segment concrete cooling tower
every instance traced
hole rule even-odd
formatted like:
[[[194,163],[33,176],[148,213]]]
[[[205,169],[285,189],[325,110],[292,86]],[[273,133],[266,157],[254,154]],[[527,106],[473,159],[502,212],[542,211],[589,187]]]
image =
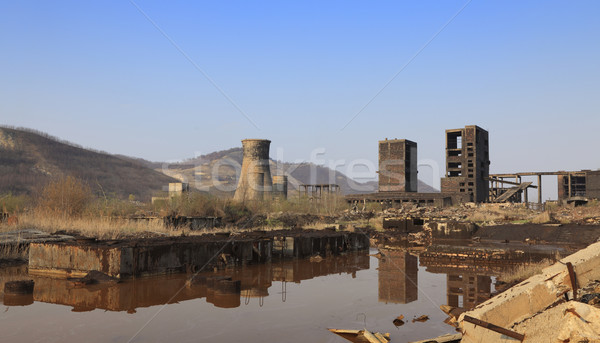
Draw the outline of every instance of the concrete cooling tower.
[[[242,166],[237,188],[233,199],[237,201],[252,200],[263,200],[270,199],[273,186],[269,162],[269,149],[271,141],[263,139],[247,139],[242,140],[243,150],[243,159]]]

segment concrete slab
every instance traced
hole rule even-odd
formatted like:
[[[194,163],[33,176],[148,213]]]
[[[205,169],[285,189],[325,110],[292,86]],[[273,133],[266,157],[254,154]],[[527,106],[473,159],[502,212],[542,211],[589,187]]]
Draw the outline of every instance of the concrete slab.
[[[592,281],[600,278],[600,243],[594,243],[586,248],[565,258],[552,266],[545,268],[541,274],[532,277],[481,304],[471,311],[462,314],[458,321],[463,332],[463,343],[477,342],[514,342],[515,340],[471,323],[464,321],[464,316],[468,316],[523,334],[528,335],[524,328],[517,325],[544,311],[550,307],[563,301],[564,295],[571,290],[571,283],[566,265],[569,261],[574,268],[578,284],[585,285]]]
[[[31,229],[21,229],[23,230],[18,230],[6,232],[0,232],[0,244],[24,244],[46,242],[57,242],[62,241],[73,240],[74,237],[66,235],[55,235],[44,232],[39,230]]]
[[[138,276],[159,275],[179,272],[203,270],[224,264],[260,263],[270,261],[273,256],[304,258],[318,253],[322,256],[337,255],[346,251],[364,250],[369,248],[369,238],[359,233],[343,232],[320,232],[295,233],[284,236],[280,233],[276,233],[229,237],[214,235],[144,239],[125,241],[107,241],[32,243],[29,250],[29,273],[38,275],[42,274],[60,277],[84,277],[89,271],[96,270],[117,278],[126,278]]]

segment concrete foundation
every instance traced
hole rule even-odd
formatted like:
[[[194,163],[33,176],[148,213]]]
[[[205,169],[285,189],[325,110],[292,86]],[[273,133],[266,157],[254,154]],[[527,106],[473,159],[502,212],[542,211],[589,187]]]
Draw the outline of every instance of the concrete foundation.
[[[71,306],[77,312],[98,309],[110,311],[127,311],[131,313],[137,309],[194,299],[205,298],[206,302],[221,308],[232,308],[240,305],[241,301],[247,301],[251,298],[268,296],[273,281],[298,283],[317,277],[333,274],[352,274],[370,267],[370,258],[366,251],[339,255],[324,259],[320,262],[312,262],[308,259],[285,259],[272,263],[265,263],[222,269],[224,270],[202,272],[189,279],[189,274],[176,274],[158,277],[137,278],[118,283],[102,284],[83,287],[74,287],[72,282],[67,279],[33,276],[36,286],[33,295],[26,298],[4,297],[4,305],[9,306],[21,306],[29,304],[33,301]],[[19,274],[26,273],[24,267],[17,270]],[[3,287],[0,277],[0,292]],[[176,290],[181,290],[174,296]]]
[[[29,273],[35,275],[52,275],[58,277],[83,277],[90,271],[95,270],[117,278],[128,278],[140,276],[158,275],[189,271],[193,272],[221,265],[270,262],[273,256],[303,258],[317,254],[324,256],[338,254],[342,252],[369,249],[369,237],[356,233],[325,231],[314,231],[285,235],[275,232],[260,236],[231,239],[211,235],[125,241],[36,243],[30,244],[29,257]]]

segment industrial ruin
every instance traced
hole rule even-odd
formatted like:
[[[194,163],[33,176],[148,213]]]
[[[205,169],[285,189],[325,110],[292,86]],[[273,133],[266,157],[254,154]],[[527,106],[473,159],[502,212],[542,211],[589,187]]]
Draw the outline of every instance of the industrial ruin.
[[[379,181],[378,185],[379,191],[412,192],[417,192],[417,187],[418,183],[417,176],[417,143],[404,139],[386,140],[379,142]]]
[[[254,200],[268,200],[274,198],[287,199],[287,176],[281,175],[277,175],[272,178],[270,168],[269,150],[271,141],[264,139],[242,139],[243,153],[243,160],[237,188],[233,199],[237,201]]]
[[[507,174],[490,174],[489,132],[479,126],[471,125],[464,128],[445,130],[446,148],[445,175],[441,179],[441,189],[439,193],[417,193],[417,143],[406,139],[379,140],[379,181],[378,192],[366,194],[353,194],[346,196],[346,200],[351,203],[377,202],[394,206],[409,203],[427,206],[445,207],[467,202],[483,203],[488,202],[497,203],[508,202],[519,203],[523,202],[531,206],[528,194],[528,189],[537,189],[538,197],[537,201],[538,207],[543,206],[542,187],[542,176],[558,176],[558,201],[562,203],[584,203],[591,199],[600,199],[600,171],[584,170],[580,171],[526,172]],[[523,181],[524,177],[537,177],[537,185],[532,181]]]
[[[477,126],[466,126],[465,128],[446,131],[446,175],[441,181],[441,193],[417,193],[417,143],[404,139],[384,140],[379,142],[379,187],[377,193],[348,195],[346,199],[349,203],[370,202],[386,203],[392,206],[407,203],[415,203],[420,205],[444,207],[466,202],[487,202],[488,193],[489,163],[488,132]]]
[[[462,129],[446,130],[446,173],[445,177],[441,179],[441,189],[442,193],[453,194],[455,198],[462,201],[479,202],[487,202],[489,190],[488,184],[490,159],[489,158],[489,145],[488,132],[477,126],[467,126]]]
[[[528,188],[538,189],[538,204],[543,204],[542,191],[542,176],[556,176],[558,180],[558,203],[584,203],[591,199],[600,199],[600,171],[583,170],[581,171],[530,172],[522,172],[510,174],[490,174],[490,202],[522,202],[529,203]],[[527,181],[523,181],[523,177],[537,177],[537,185],[533,185],[533,182]],[[505,186],[506,184],[514,186],[509,188]]]

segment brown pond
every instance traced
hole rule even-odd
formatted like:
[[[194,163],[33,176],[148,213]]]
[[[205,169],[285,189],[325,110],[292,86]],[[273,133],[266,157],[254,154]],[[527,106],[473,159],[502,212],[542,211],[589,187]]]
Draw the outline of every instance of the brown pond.
[[[453,328],[443,322],[447,316],[439,310],[439,305],[472,306],[488,298],[493,288],[494,276],[506,266],[497,264],[493,267],[461,265],[452,266],[432,260],[421,266],[417,256],[404,251],[387,251],[385,259],[370,256],[365,252],[327,258],[320,262],[294,260],[235,268],[205,274],[209,276],[224,275],[241,281],[241,293],[235,293],[204,285],[186,286],[186,274],[132,280],[120,283],[79,287],[68,281],[39,277],[30,277],[36,281],[33,299],[3,296],[4,309],[0,310],[0,330],[3,342],[232,342],[347,342],[327,331],[327,328],[360,329],[391,333],[392,342],[406,342],[455,332]],[[25,267],[10,267],[0,270],[0,287],[7,281],[27,277]],[[397,326],[392,322],[399,314],[405,317],[405,325]],[[430,321],[413,323],[412,318],[428,314]]]

